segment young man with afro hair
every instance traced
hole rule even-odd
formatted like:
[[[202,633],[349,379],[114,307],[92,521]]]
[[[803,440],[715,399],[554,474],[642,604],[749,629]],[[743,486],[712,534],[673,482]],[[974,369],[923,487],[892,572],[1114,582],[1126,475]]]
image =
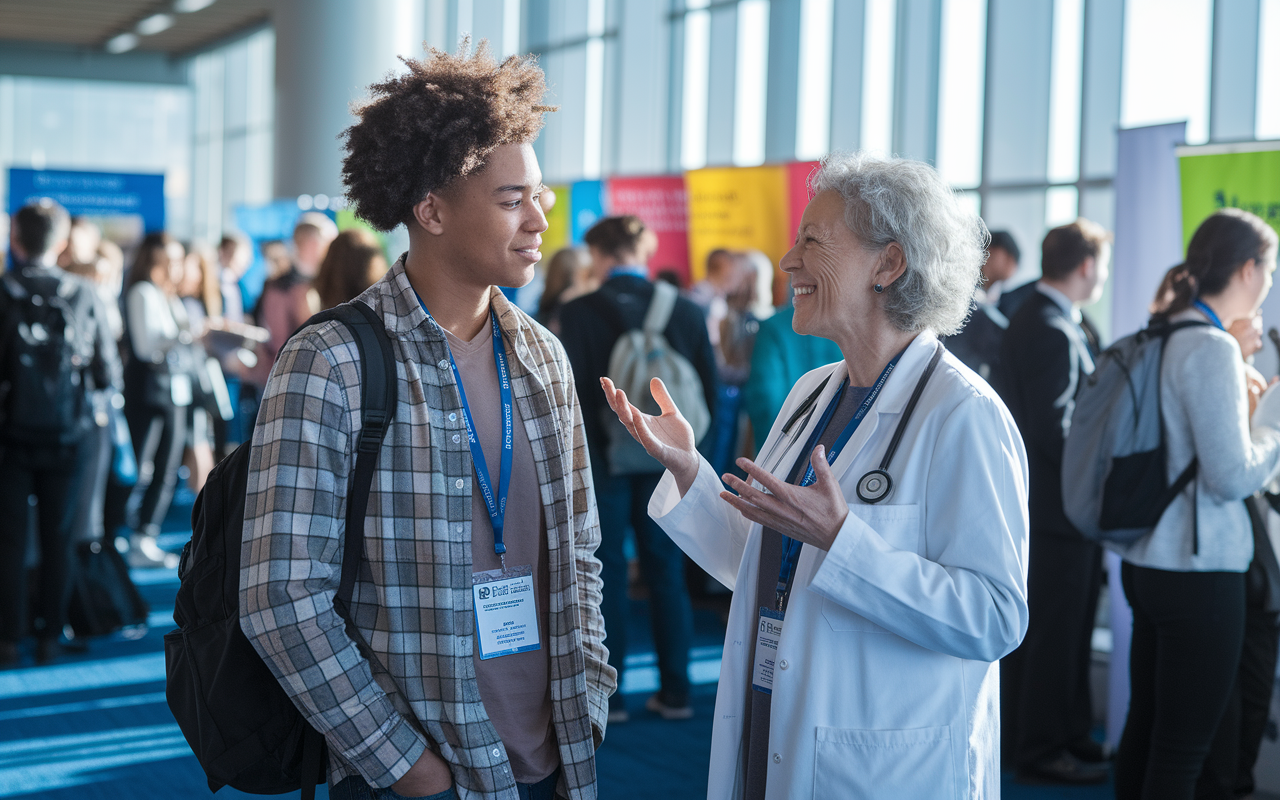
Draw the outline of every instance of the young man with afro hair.
[[[376,84],[345,135],[344,179],[353,211],[379,230],[407,225],[410,247],[382,279],[354,300],[379,311],[398,362],[398,405],[381,449],[369,498],[360,570],[346,622],[332,603],[340,581],[346,497],[359,434],[361,372],[356,344],[347,327],[331,321],[305,329],[283,348],[266,389],[251,452],[240,593],[241,627],[307,718],[328,739],[330,798],[596,798],[595,750],[604,737],[608,698],[617,686],[603,641],[598,525],[582,419],[569,363],[559,342],[497,290],[530,282],[546,221],[540,202],[543,180],[531,144],[543,125],[545,78],[532,57],[511,57],[497,64],[483,43],[473,53],[465,43],[457,56],[433,50],[423,61],[404,59],[408,71]]]

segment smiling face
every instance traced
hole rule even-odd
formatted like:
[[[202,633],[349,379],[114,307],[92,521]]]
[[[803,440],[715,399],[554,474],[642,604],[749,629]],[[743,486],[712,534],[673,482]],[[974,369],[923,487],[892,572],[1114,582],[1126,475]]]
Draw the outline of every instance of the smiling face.
[[[793,248],[782,258],[780,266],[790,277],[794,293],[793,327],[795,332],[840,341],[851,330],[871,319],[884,319],[872,287],[879,281],[886,285],[892,280],[876,277],[889,248],[879,251],[869,250],[845,224],[845,202],[836,191],[828,190],[820,193],[809,203],[804,212]]]
[[[415,211],[421,225],[436,237],[444,262],[460,281],[476,286],[521,287],[534,277],[534,266],[541,258],[541,234],[548,226],[541,203],[542,177],[532,145],[501,145],[492,153],[483,169],[458,181],[442,192],[431,195],[435,203],[434,214],[424,221],[423,206],[431,205],[431,201],[423,201]]]

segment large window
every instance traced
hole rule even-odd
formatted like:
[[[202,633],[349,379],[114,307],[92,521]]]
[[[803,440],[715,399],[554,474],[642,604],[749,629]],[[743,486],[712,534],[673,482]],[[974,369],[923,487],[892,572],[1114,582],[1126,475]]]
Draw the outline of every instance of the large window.
[[[262,30],[231,44],[195,57],[190,67],[194,98],[193,197],[194,217],[192,228],[193,237],[215,243],[225,230],[234,226],[234,209],[237,205],[265,203],[273,199],[274,35],[271,30]]]
[[[173,234],[185,238],[191,234],[191,149],[190,92],[186,87],[114,82],[0,76],[0,186],[7,191],[8,167],[17,167],[119,172],[161,173],[165,174],[166,225]]]

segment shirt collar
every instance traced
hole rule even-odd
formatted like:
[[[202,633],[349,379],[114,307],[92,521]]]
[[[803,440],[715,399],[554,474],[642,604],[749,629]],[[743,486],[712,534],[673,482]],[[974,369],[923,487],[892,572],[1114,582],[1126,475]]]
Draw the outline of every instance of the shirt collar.
[[[1036,289],[1041,293],[1055,302],[1075,323],[1079,324],[1082,320],[1082,313],[1067,296],[1057,289],[1047,284],[1042,280],[1037,282]]]
[[[643,265],[618,265],[611,269],[609,275],[610,279],[623,275],[627,275],[641,278],[647,280],[649,276],[647,267]]]

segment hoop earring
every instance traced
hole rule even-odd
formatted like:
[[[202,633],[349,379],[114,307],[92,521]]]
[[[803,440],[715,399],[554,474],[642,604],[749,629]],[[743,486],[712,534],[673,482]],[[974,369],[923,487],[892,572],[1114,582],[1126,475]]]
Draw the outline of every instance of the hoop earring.
[[[885,288],[880,284],[876,283],[873,288],[873,291],[878,294],[882,294]]]

